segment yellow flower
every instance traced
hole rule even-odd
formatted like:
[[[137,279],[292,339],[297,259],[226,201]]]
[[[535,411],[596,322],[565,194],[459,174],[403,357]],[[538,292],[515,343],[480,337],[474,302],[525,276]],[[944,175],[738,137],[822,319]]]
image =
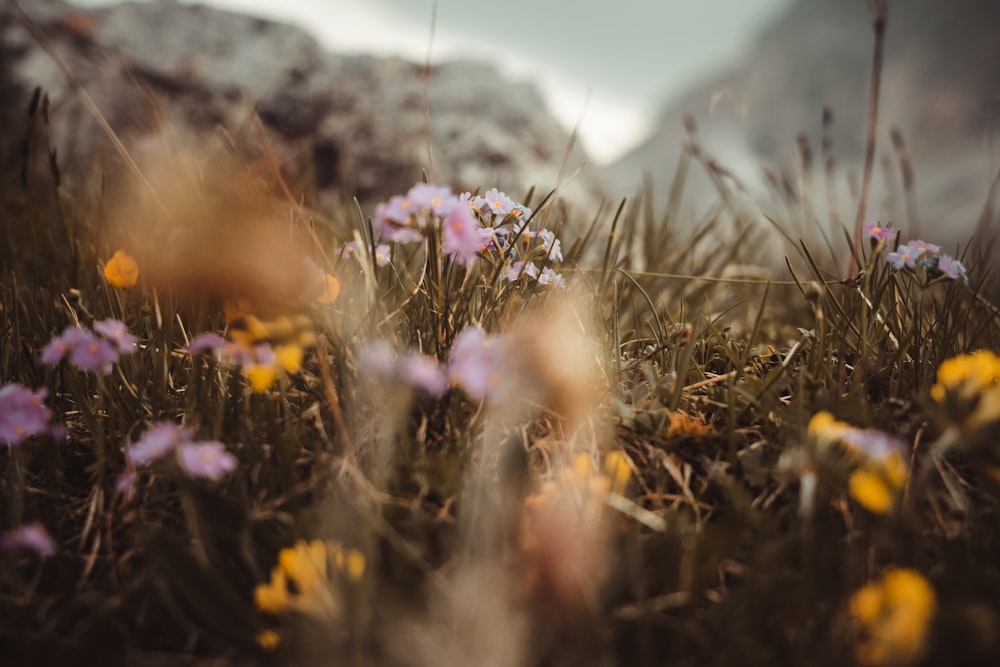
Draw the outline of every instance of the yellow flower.
[[[109,284],[121,288],[134,286],[137,282],[139,271],[138,265],[133,257],[128,255],[122,250],[116,250],[113,256],[107,262],[104,269],[104,275]]]
[[[308,594],[317,590],[327,579],[327,555],[326,546],[322,540],[314,540],[310,542],[301,541],[292,547],[283,549],[279,552],[279,565],[296,585],[301,593]]]
[[[290,603],[286,574],[281,567],[274,567],[270,582],[257,585],[254,590],[254,601],[259,610],[269,613],[278,613],[288,610]]]
[[[258,646],[267,651],[272,651],[277,648],[281,640],[279,635],[272,630],[263,630],[255,635],[255,640]]]
[[[364,555],[359,551],[355,549],[348,549],[346,556],[346,560],[344,567],[349,579],[353,582],[358,582],[362,577],[365,571],[366,563]]]
[[[848,487],[851,496],[869,511],[879,514],[887,512],[892,506],[897,493],[903,489],[909,477],[909,470],[901,455],[897,452],[891,452],[883,459],[868,458],[861,468],[854,471],[849,478]]]
[[[278,376],[278,369],[273,365],[254,364],[245,368],[245,372],[253,392],[258,393],[266,391],[271,388]]]
[[[614,450],[606,455],[604,463],[604,470],[611,479],[611,487],[614,492],[619,494],[624,491],[631,475],[631,470],[628,459],[624,452],[620,450]]]
[[[292,373],[297,372],[301,366],[304,355],[303,349],[299,345],[291,344],[274,347],[274,352],[277,363],[285,372]]]
[[[844,432],[851,427],[844,422],[835,420],[832,414],[826,411],[822,411],[815,414],[810,421],[807,427],[807,433],[810,437],[814,438],[823,444],[830,444],[840,439]]]
[[[943,362],[938,370],[937,382],[931,389],[931,397],[944,408],[944,412],[950,421],[966,428],[973,429],[982,425],[1000,420],[1000,359],[993,352],[984,349],[968,354],[959,355]]]
[[[866,632],[867,638],[857,645],[855,653],[858,663],[865,665],[903,665],[911,662],[920,655],[924,645],[928,628],[936,607],[936,598],[933,588],[918,571],[902,568],[893,568],[887,572],[880,581],[870,583],[854,593],[848,603],[849,613]]]
[[[320,304],[329,304],[334,302],[340,294],[340,283],[335,277],[329,274],[326,274],[326,283],[323,291],[316,300]]]

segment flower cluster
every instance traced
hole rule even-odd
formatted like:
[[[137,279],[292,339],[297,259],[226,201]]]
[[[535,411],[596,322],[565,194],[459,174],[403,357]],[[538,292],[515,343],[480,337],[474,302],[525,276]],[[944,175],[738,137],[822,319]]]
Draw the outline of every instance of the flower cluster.
[[[92,331],[76,326],[69,326],[62,333],[51,340],[42,350],[41,361],[47,365],[56,366],[67,356],[72,364],[83,370],[108,375],[122,354],[129,354],[136,350],[136,340],[128,331],[125,324],[111,318],[94,323]]]
[[[854,648],[857,662],[862,665],[901,665],[910,663],[920,656],[924,646],[928,629],[936,607],[936,599],[933,587],[918,571],[905,568],[891,568],[880,580],[867,584],[852,595],[848,605],[850,615],[862,628],[867,637]]]
[[[0,443],[16,445],[33,436],[47,433],[56,437],[64,433],[62,427],[50,425],[51,411],[44,403],[47,392],[45,388],[35,391],[16,383],[11,383],[0,388]]]
[[[856,501],[871,512],[881,514],[887,512],[893,505],[899,492],[904,488],[909,478],[909,470],[903,455],[903,444],[898,438],[874,429],[859,429],[837,420],[828,412],[822,411],[813,416],[807,428],[808,434],[819,442],[829,444],[840,442],[857,463],[848,480],[848,491]]]
[[[912,271],[922,271],[928,280],[944,277],[954,280],[961,279],[964,283],[968,283],[966,269],[961,262],[946,254],[941,254],[940,246],[919,240],[912,240],[896,247],[894,251],[888,253],[886,259],[894,270],[908,269]],[[863,227],[867,236],[883,244],[896,238],[896,231],[873,224],[865,224]]]
[[[252,595],[257,609],[269,614],[281,614],[296,612],[327,620],[340,619],[343,615],[341,598],[335,593],[332,575],[338,572],[347,582],[358,583],[364,575],[366,563],[363,553],[356,549],[343,547],[341,542],[318,540],[307,541],[301,540],[290,547],[281,549],[278,555],[278,562],[272,570],[270,580],[255,587]],[[257,642],[262,648],[273,650],[281,640],[273,630],[265,630],[257,635]]]
[[[361,262],[365,254],[362,244],[357,241],[351,241],[344,245],[340,253],[342,257],[352,257]],[[374,258],[375,262],[378,267],[383,267],[389,264],[391,253],[391,247],[387,244],[377,244],[375,247],[375,253]]]
[[[483,254],[490,254],[503,261],[514,260],[504,271],[504,278],[513,282],[526,276],[542,285],[564,287],[564,279],[547,266],[540,268],[535,262],[561,262],[563,258],[560,240],[549,230],[529,231],[527,225],[532,213],[531,209],[518,203],[496,188],[488,189],[482,197],[466,192],[456,196],[449,187],[419,183],[404,196],[399,194],[376,208],[375,221],[376,232],[381,240],[405,243],[423,240],[433,230],[439,230],[442,250],[455,262],[468,266]],[[376,261],[388,260],[389,247],[381,245],[376,247]],[[359,249],[348,244],[343,252],[356,255]]]
[[[1000,421],[1000,357],[988,350],[984,349],[972,353],[959,355],[943,362],[938,369],[937,381],[931,389],[931,397],[943,411],[947,420],[963,429],[971,430]]]
[[[198,335],[188,345],[189,354],[211,353],[218,359],[226,363],[243,367],[253,392],[263,392],[271,388],[281,373],[295,373],[300,369],[305,353],[305,347],[314,343],[315,339],[310,319],[304,315],[294,317],[282,316],[270,321],[261,320],[250,314],[230,313],[230,340],[216,333],[209,332]]]
[[[136,442],[129,445],[126,450],[126,459],[132,467],[149,465],[173,452],[180,467],[189,477],[207,479],[215,481],[222,479],[237,468],[237,460],[220,441],[192,441],[192,429],[178,427],[175,423],[164,421],[151,426]],[[135,480],[129,474],[124,480]]]
[[[21,549],[32,551],[44,558],[54,555],[56,551],[56,544],[44,527],[40,523],[24,524],[19,528],[0,535],[0,549],[8,550]]]

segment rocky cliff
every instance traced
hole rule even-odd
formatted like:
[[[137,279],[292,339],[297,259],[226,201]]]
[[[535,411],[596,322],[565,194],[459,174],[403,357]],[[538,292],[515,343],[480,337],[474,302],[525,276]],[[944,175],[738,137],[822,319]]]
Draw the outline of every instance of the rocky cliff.
[[[115,130],[134,149],[188,138],[196,142],[218,141],[217,126],[252,136],[254,113],[262,120],[271,147],[288,171],[307,174],[321,197],[336,192],[356,193],[365,204],[408,189],[429,166],[424,115],[424,66],[398,59],[342,55],[324,52],[310,35],[294,27],[205,7],[162,0],[83,11],[56,0],[22,0],[21,6],[31,16]],[[435,180],[459,188],[498,187],[519,198],[533,185],[543,193],[555,186],[570,137],[546,111],[538,92],[529,84],[505,80],[491,66],[468,62],[434,64],[429,73],[430,140]],[[13,88],[2,92],[3,117],[9,127],[17,127],[35,85],[43,87],[50,95],[53,132],[62,160],[88,160],[107,139],[54,62],[5,2],[0,11],[3,49]],[[562,190],[581,204],[594,205],[604,194],[595,170],[586,168]],[[587,161],[587,156],[577,147],[568,161],[568,174]]]

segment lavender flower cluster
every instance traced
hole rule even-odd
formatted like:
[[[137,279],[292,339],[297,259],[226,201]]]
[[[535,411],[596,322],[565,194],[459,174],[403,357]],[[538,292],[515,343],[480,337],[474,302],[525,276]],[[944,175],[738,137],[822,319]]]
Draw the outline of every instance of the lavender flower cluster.
[[[65,436],[65,428],[58,425],[51,425],[51,412],[44,402],[48,391],[44,388],[35,391],[16,383],[11,383],[0,388],[0,442],[16,446],[32,436],[47,434],[57,438]]]
[[[77,326],[69,326],[62,333],[51,340],[42,350],[41,361],[47,365],[56,366],[67,356],[71,363],[80,369],[101,374],[108,374],[122,354],[129,354],[136,350],[136,340],[128,331],[125,323],[112,319],[107,319],[94,323],[93,331]]]
[[[375,208],[375,231],[381,241],[403,243],[422,241],[432,229],[440,230],[442,249],[453,261],[469,267],[481,256],[490,253],[505,260],[509,258],[517,260],[505,268],[504,279],[514,281],[527,277],[543,285],[564,287],[564,278],[547,266],[540,268],[535,261],[561,262],[563,258],[560,241],[551,230],[527,231],[527,225],[532,213],[531,209],[518,203],[496,188],[489,189],[481,197],[468,192],[457,195],[447,186],[420,183],[414,186],[404,195],[396,195]],[[376,257],[380,266],[388,262],[390,247],[380,243],[376,248]],[[344,248],[342,254],[358,254],[357,243],[349,243]]]
[[[928,279],[932,280],[941,276],[954,280],[960,279],[967,284],[968,280],[966,269],[961,262],[946,254],[942,254],[940,246],[920,240],[911,240],[887,254],[886,260],[896,270],[905,269],[915,270],[919,268],[925,272]],[[863,228],[867,236],[881,242],[892,242],[897,236],[897,231],[874,224],[864,224]]]
[[[136,442],[129,445],[126,450],[126,459],[132,469],[138,466],[147,466],[165,457],[171,453],[176,452],[177,461],[183,471],[190,477],[218,481],[236,469],[237,460],[220,441],[194,441],[192,429],[180,427],[170,421],[162,421],[150,427]],[[134,481],[134,474],[126,473],[125,477],[120,481],[119,491]]]
[[[400,382],[414,389],[436,397],[442,396],[451,385],[461,387],[469,397],[477,401],[497,401],[508,395],[512,387],[514,375],[507,353],[507,339],[502,336],[490,336],[476,325],[463,330],[456,339],[451,349],[449,363],[443,364],[418,352],[399,357],[386,341],[375,341],[362,350],[360,361],[362,371],[387,382]]]

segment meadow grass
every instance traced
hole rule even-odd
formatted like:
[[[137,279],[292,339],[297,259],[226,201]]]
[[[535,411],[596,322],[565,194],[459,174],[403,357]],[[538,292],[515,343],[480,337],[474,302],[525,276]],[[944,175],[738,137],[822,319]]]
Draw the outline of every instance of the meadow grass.
[[[617,208],[588,213],[533,191],[509,198],[488,184],[462,198],[445,185],[420,183],[376,209],[315,210],[252,137],[193,153],[174,147],[132,171],[109,161],[63,174],[49,143],[45,97],[35,95],[17,158],[3,161],[0,298],[2,408],[0,641],[10,664],[368,664],[372,665],[989,664],[1000,652],[998,538],[1000,331],[984,238],[971,238],[960,263],[873,215],[870,227],[821,226],[805,192],[782,187],[763,217],[740,205],[739,185],[701,151],[693,133],[662,211],[654,210],[650,183]],[[683,214],[685,176],[701,168],[717,186],[719,203],[696,221]],[[783,266],[759,260],[777,249]]]

